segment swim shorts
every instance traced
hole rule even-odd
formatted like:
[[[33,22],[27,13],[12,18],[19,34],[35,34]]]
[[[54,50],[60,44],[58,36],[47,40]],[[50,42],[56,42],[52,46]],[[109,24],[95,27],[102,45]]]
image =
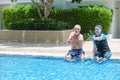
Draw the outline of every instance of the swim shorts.
[[[67,55],[71,55],[72,57],[77,56],[77,58],[80,54],[84,54],[86,53],[82,50],[84,49],[72,49],[68,51]]]

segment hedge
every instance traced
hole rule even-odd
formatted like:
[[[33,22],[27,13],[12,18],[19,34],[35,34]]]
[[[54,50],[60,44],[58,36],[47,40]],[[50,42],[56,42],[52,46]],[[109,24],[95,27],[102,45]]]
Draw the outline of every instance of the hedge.
[[[53,19],[59,22],[60,21],[67,23],[69,26],[65,28],[66,30],[66,28],[71,29],[76,24],[80,24],[82,28],[82,33],[88,33],[90,31],[94,31],[94,26],[99,24],[103,26],[103,31],[104,33],[108,33],[108,31],[109,31],[112,19],[112,13],[111,9],[109,9],[105,7],[98,6],[94,5],[96,6],[92,6],[79,8],[68,9],[62,10],[54,8],[53,8],[51,13],[49,17],[51,19]],[[24,6],[22,5],[18,5],[20,6],[10,7],[4,8],[2,12],[3,18],[3,24],[5,29],[10,29],[11,27],[11,25],[21,23],[20,25],[24,24],[31,23],[29,22],[22,22],[27,20],[28,21],[32,19],[37,19],[37,20],[39,19],[38,14],[36,8],[32,5],[28,5]],[[41,23],[38,20],[38,24],[36,22],[36,26],[37,25]],[[63,27],[59,27],[61,28],[57,28],[60,29],[65,29]],[[53,24],[51,27],[51,31],[52,29]],[[29,28],[30,27],[26,28],[32,29],[31,27]],[[41,8],[42,10],[44,9],[42,8]],[[42,26],[41,29],[43,29]],[[27,24],[29,25],[31,24]]]
[[[23,21],[11,23],[9,29],[12,30],[65,30],[69,28],[68,25],[70,25],[66,22],[58,21],[50,19],[46,19],[48,20],[32,20],[26,21],[28,20],[24,21]]]
[[[52,14],[50,17],[57,20],[66,21],[72,24],[73,27],[75,24],[80,24],[82,28],[82,33],[88,33],[90,31],[94,31],[95,24],[96,25],[98,25],[99,24],[103,26],[103,31],[104,33],[108,33],[109,32],[112,20],[112,14],[113,16],[112,10],[102,6],[95,6],[97,5],[93,6],[79,8],[76,8],[63,10],[59,10],[54,16]]]

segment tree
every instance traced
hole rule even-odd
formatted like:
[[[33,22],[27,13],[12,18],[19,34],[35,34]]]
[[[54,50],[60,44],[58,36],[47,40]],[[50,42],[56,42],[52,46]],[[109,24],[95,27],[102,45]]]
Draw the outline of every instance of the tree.
[[[45,20],[43,19],[47,19],[50,14],[50,13],[52,9],[52,5],[54,1],[55,0],[39,0],[42,4],[44,8],[44,15],[42,15],[40,10],[39,3],[36,1],[38,0],[34,1],[36,0],[31,0],[33,4],[34,4],[37,9],[39,16],[39,18]]]
[[[52,9],[52,5],[54,2],[54,0],[39,0],[42,4],[44,8],[44,15],[42,15],[40,10],[39,3],[38,4],[37,0],[31,0],[33,4],[34,4],[37,9],[39,16],[39,18],[43,20],[48,18],[48,16],[49,16]],[[77,2],[75,3],[79,3],[83,0],[73,0],[71,1],[72,3]]]

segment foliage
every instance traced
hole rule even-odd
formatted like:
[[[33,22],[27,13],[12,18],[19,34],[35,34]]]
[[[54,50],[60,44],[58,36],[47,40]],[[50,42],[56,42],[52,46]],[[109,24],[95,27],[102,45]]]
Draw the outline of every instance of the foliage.
[[[41,20],[37,19],[39,20],[35,19],[36,20],[32,19],[34,20],[31,20],[27,21],[29,20],[24,21],[20,21],[11,23],[9,29],[12,30],[65,30],[69,28],[68,24],[69,25],[67,22],[58,21],[51,19]]]
[[[16,2],[18,0],[11,0],[11,2]]]
[[[79,3],[83,0],[73,0],[70,2],[74,3],[75,2]]]
[[[87,7],[76,8],[70,9],[66,9],[64,10],[53,8],[49,17],[47,18],[49,19],[53,19],[58,22],[60,21],[65,22],[67,22],[68,26],[67,28],[70,29],[72,29],[75,24],[80,24],[82,28],[81,32],[84,33],[88,33],[90,29],[93,33],[95,25],[98,25],[99,24],[103,26],[103,31],[104,33],[108,33],[108,31],[109,31],[112,19],[112,13],[111,9],[105,8],[107,7],[99,6],[89,6]],[[11,24],[19,23],[23,23],[27,24],[28,21],[28,24],[30,20],[40,20],[38,14],[37,16],[38,12],[37,14],[36,9],[33,5],[28,5],[24,6],[22,5],[18,5],[20,6],[10,7],[4,8],[2,12],[3,18],[2,17],[3,24],[6,29],[10,29],[11,25],[10,27]],[[44,11],[44,8],[40,7],[42,11],[43,9]],[[64,29],[62,26],[61,29]],[[31,24],[32,26],[32,21]],[[52,31],[52,26],[51,29]],[[58,29],[60,29],[59,27]],[[39,21],[38,22],[39,24]]]
[[[88,32],[83,34],[84,38],[85,41],[89,41],[93,39],[92,38],[93,33],[90,29]]]
[[[14,22],[23,20],[25,17],[24,13],[25,15],[24,6],[22,5],[17,6],[19,7],[8,7],[4,8],[2,12],[3,24],[4,25],[6,29],[8,29],[11,22]]]
[[[54,0],[38,0],[41,2],[44,9],[44,15],[42,15],[42,11],[40,9],[39,2],[38,4],[37,0],[31,0],[32,2],[35,6],[37,10],[36,11],[38,12],[40,20],[41,19],[47,19],[50,14],[52,9],[52,5],[54,2]]]
[[[51,16],[49,17],[57,20],[64,21],[71,23],[72,27],[73,26],[76,24],[80,24],[82,28],[82,33],[87,33],[88,31],[89,30],[94,31],[95,24],[96,25],[98,25],[99,24],[103,26],[103,31],[104,33],[108,33],[108,32],[110,29],[112,18],[112,13],[111,9],[105,8],[107,7],[99,6],[87,6],[89,7],[76,8],[63,10],[59,10],[54,16]]]
[[[72,29],[75,24],[80,24],[82,29],[81,31],[84,36],[84,39],[87,40],[91,40],[92,38],[91,36],[94,31],[94,27],[99,24],[103,26],[103,33],[108,33],[108,31],[109,31],[112,19],[112,14],[113,14],[112,10],[107,8],[103,6],[94,6],[82,7],[70,9],[67,9],[63,10],[54,8],[52,9],[49,17],[47,18],[49,19],[43,20],[39,19],[39,16],[37,12],[36,11],[37,9],[32,5],[16,5],[18,6],[8,7],[4,8],[2,12],[2,21],[5,29],[16,30],[59,30]],[[40,14],[43,14],[44,8],[42,7],[40,7],[42,13]]]

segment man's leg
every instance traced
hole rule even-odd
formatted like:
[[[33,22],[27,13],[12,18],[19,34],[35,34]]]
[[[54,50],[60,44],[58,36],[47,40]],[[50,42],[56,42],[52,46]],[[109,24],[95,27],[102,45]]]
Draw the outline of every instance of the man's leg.
[[[65,55],[66,60],[72,60],[73,56],[75,55],[75,51],[73,50],[69,50],[66,56]]]
[[[66,60],[72,60],[72,56],[69,54],[65,56]]]
[[[82,54],[81,54],[78,56],[81,61],[83,61],[85,56],[83,52]]]

